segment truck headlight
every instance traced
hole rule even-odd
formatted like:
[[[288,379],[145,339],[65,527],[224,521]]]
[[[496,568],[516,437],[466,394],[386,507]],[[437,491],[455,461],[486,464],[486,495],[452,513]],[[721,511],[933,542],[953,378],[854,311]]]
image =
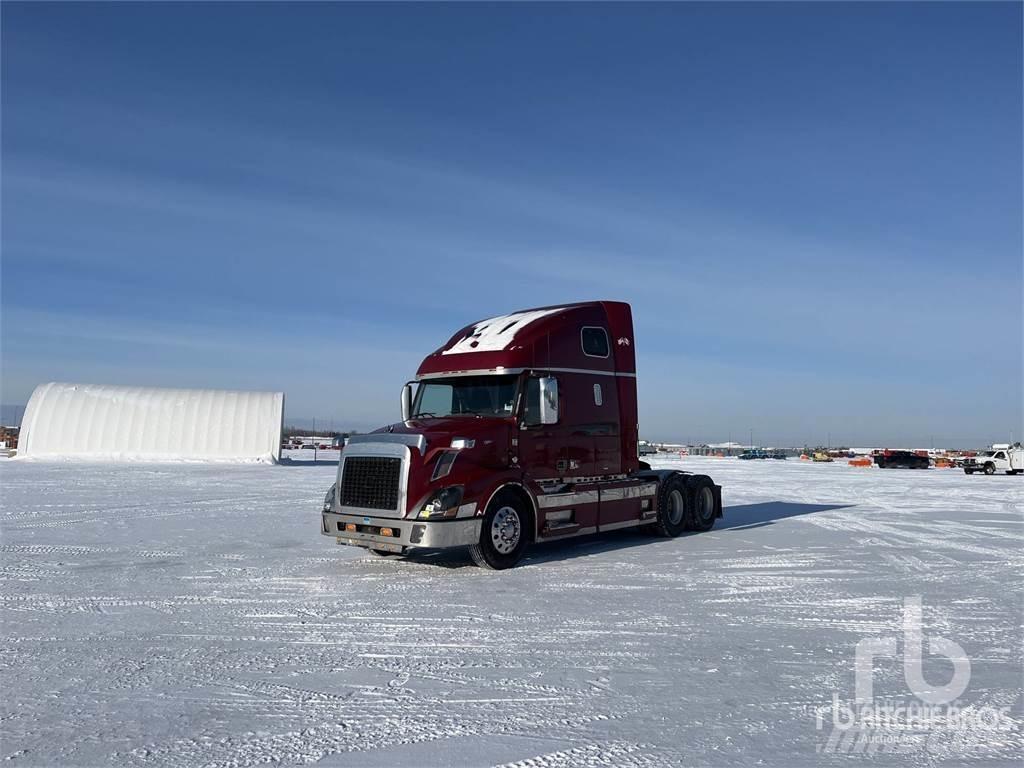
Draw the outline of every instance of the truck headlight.
[[[330,487],[325,497],[323,505],[323,512],[328,512],[332,511],[336,495],[337,485],[335,482]]]
[[[454,518],[461,503],[463,495],[463,486],[450,486],[439,491],[432,496],[420,511],[418,517],[424,519]]]

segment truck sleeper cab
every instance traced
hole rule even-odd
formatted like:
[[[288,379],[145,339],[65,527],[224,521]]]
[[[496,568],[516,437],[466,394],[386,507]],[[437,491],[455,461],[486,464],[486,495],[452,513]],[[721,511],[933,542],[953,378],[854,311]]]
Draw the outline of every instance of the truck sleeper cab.
[[[401,390],[402,421],[369,434],[352,436],[342,452],[336,481],[325,498],[321,519],[321,534],[380,553],[403,553],[416,548],[467,547],[477,565],[500,570],[516,564],[532,542],[556,540],[641,525],[668,537],[689,530],[708,530],[722,514],[721,489],[706,476],[668,470],[655,471],[639,462],[634,344],[630,306],[605,300],[520,311],[470,324],[423,360],[414,379]]]

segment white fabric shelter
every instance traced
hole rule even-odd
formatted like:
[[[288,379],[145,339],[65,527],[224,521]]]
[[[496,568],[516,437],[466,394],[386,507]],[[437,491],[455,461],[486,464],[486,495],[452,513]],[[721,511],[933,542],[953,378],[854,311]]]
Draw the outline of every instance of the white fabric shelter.
[[[22,423],[18,453],[22,456],[68,457],[73,456],[130,460],[153,460],[200,459],[277,461],[280,457],[284,393],[195,389],[178,389],[59,383],[38,385],[30,398]]]

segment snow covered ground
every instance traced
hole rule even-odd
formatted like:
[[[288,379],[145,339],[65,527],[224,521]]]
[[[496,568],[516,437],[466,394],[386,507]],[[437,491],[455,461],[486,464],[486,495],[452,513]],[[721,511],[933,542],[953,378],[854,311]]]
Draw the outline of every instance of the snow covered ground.
[[[666,540],[624,532],[535,548],[522,566],[502,573],[477,570],[462,553],[381,559],[320,536],[318,510],[334,466],[129,465],[0,461],[3,644],[0,754],[14,766],[239,766],[317,762],[324,766],[661,766],[1018,764],[1021,756],[1023,477],[967,477],[962,472],[858,469],[836,464],[694,458],[654,462],[707,472],[723,485],[727,515],[713,532]],[[845,704],[854,698],[854,647],[864,638],[903,640],[903,600],[919,596],[923,607],[925,647],[938,636],[961,645],[970,662],[970,680],[958,704],[1008,709],[998,719],[947,721],[906,730],[871,730],[901,740],[902,754],[867,748],[852,757],[832,726],[833,697]],[[900,656],[875,661],[874,701],[913,703]],[[949,681],[955,667],[940,655],[925,652],[924,676],[938,687]]]

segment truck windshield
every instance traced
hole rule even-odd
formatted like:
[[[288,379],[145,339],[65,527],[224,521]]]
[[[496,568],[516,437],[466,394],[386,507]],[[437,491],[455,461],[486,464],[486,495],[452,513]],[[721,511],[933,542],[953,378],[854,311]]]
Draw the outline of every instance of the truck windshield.
[[[441,416],[511,416],[514,408],[518,376],[513,375],[486,375],[437,379],[420,382],[413,407],[413,417]]]

